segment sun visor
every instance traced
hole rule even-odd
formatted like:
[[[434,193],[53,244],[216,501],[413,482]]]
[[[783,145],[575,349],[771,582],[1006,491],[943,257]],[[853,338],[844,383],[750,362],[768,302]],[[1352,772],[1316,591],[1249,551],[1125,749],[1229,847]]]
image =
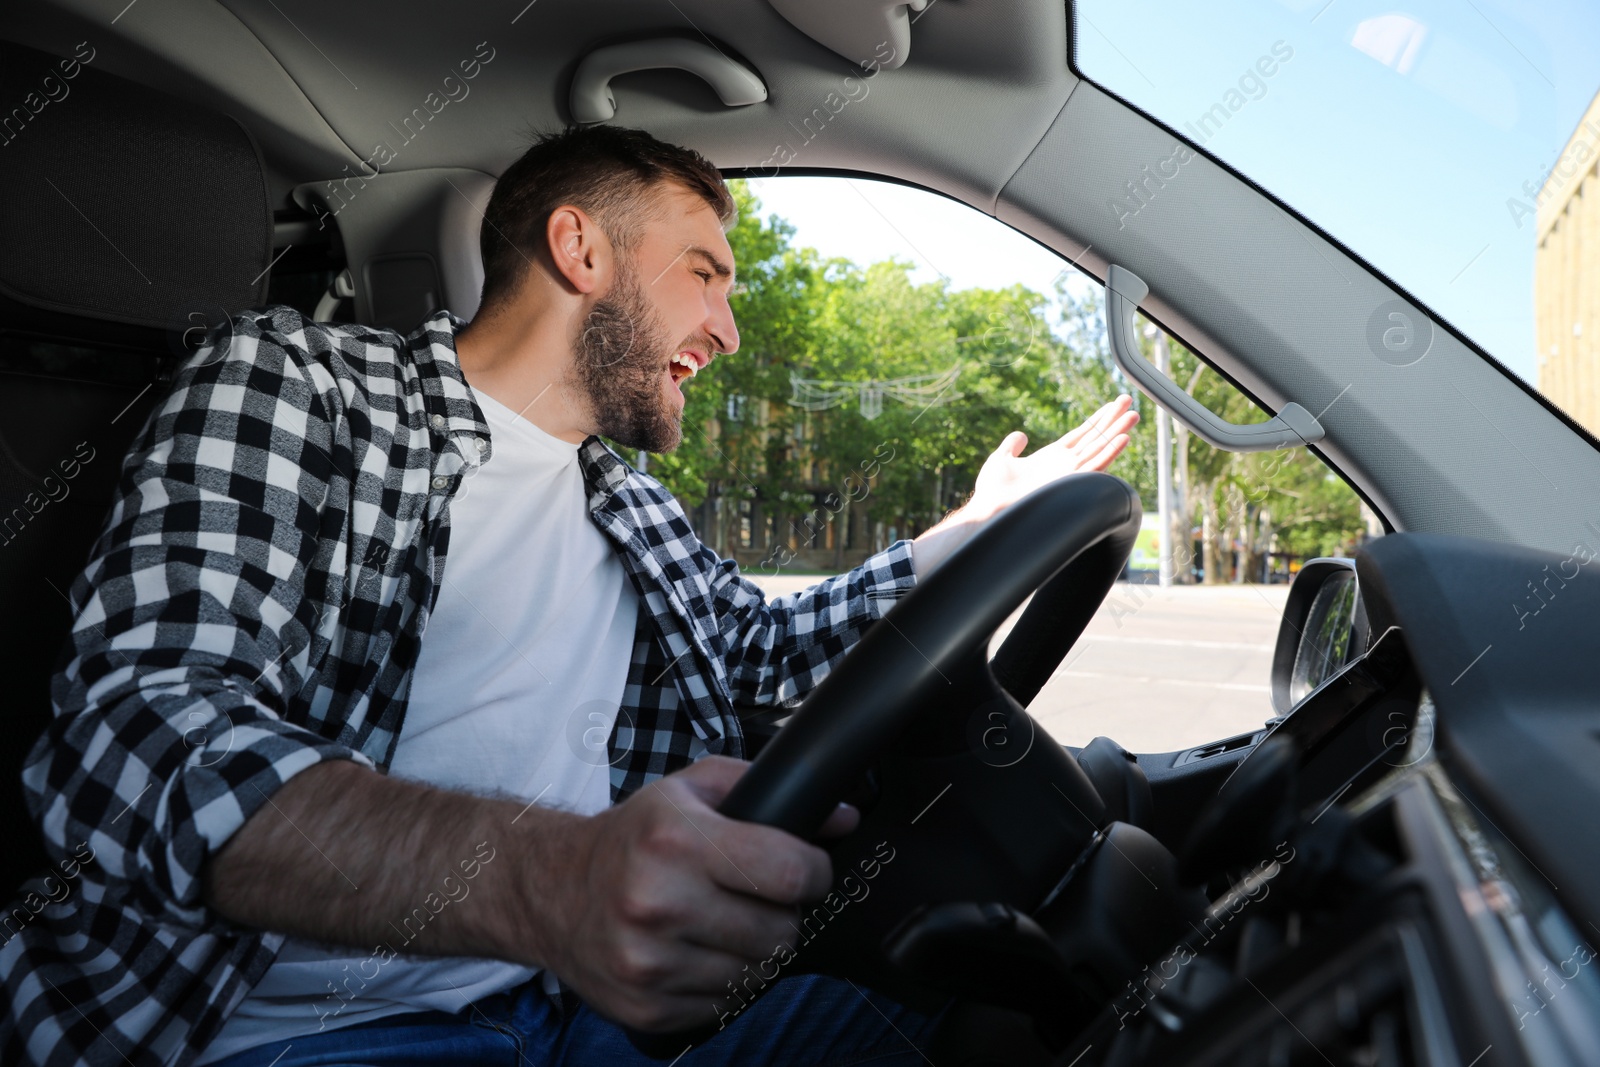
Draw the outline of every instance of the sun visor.
[[[65,314],[166,329],[192,311],[239,310],[264,302],[272,242],[272,220],[263,168],[252,138],[236,120],[97,69],[98,56],[89,42],[64,58],[0,41],[0,293],[17,302]]]

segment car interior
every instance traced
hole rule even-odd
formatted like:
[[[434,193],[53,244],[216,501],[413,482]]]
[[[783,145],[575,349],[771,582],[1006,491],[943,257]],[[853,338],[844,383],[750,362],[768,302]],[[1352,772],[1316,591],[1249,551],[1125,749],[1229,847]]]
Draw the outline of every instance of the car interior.
[[[1277,418],[1247,434],[1191,407],[1131,353],[1119,360],[1130,378],[1203,437],[1239,449],[1304,443],[1359,492],[1388,530],[1354,558],[1305,566],[1289,592],[1271,675],[1273,718],[1257,730],[1178,752],[1130,753],[1108,737],[1074,749],[1051,744],[1025,711],[1112,588],[1140,525],[1138,495],[1111,475],[1076,475],[1021,503],[897,606],[775,733],[723,810],[808,835],[840,798],[862,806],[863,826],[830,846],[839,879],[881,863],[870,893],[825,916],[794,968],[846,976],[919,1006],[952,1005],[926,1058],[937,1065],[1600,1064],[1600,988],[1589,947],[1600,933],[1599,578],[1580,572],[1600,534],[1600,442],[1405,289],[1204,148],[1126,227],[1105,203],[1188,139],[1078,73],[1074,5],[1053,0],[736,0],[625,0],[597,7],[551,0],[449,11],[421,3],[322,5],[255,0],[30,0],[0,26],[0,446],[0,647],[8,694],[0,746],[0,806],[9,829],[0,867],[7,898],[50,861],[21,797],[20,766],[50,717],[50,679],[73,618],[67,593],[99,531],[124,452],[178,365],[234,312],[271,303],[405,332],[439,306],[471,319],[482,279],[477,230],[494,180],[537,132],[587,120],[631,125],[701,151],[728,175],[846,174],[906,183],[955,199],[1027,235],[1108,288],[1114,341],[1138,308]],[[1427,358],[1401,366],[1373,356],[1368,323],[1392,304],[1432,331]],[[707,1033],[633,1036],[668,1062]],[[1534,588],[1551,595],[1538,619],[1514,608]],[[1022,616],[991,657],[990,637],[1019,608]]]

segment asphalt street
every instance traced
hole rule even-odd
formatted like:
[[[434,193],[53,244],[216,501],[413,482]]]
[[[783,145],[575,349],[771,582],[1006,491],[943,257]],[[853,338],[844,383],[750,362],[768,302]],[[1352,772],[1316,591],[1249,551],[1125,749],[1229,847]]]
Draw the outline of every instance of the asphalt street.
[[[1045,729],[1063,744],[1082,745],[1098,735],[1107,735],[1134,752],[1165,752],[1195,746],[1257,728],[1271,715],[1268,684],[1274,643],[1288,586],[1159,586],[1118,583],[1078,642],[1029,709]],[[796,591],[822,579],[816,576],[749,576],[771,596]]]

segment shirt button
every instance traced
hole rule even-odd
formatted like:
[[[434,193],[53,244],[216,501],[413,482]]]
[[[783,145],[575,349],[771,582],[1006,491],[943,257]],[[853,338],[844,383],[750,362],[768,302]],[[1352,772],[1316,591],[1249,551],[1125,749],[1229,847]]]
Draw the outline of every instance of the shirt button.
[[[448,478],[441,475],[433,478],[431,483],[433,488],[437,490],[443,490],[448,486],[449,482]]]
[[[481,453],[487,450],[488,446],[488,442],[482,438],[476,438],[474,443],[477,451]]]
[[[441,414],[435,414],[431,416],[431,423],[434,428],[443,428],[446,420]]]

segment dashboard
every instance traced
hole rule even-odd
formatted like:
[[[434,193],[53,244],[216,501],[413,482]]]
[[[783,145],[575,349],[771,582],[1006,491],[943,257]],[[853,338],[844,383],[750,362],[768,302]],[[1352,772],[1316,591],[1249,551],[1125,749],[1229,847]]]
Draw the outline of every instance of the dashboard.
[[[1187,881],[1205,880],[1210,906],[1181,942],[1146,966],[1052,1062],[1083,1067],[1322,1064],[1355,1067],[1600,1064],[1600,767],[1600,627],[1600,582],[1573,559],[1462,538],[1397,533],[1370,544],[1349,572],[1359,598],[1342,589],[1342,637],[1309,643],[1312,667],[1284,670],[1273,686],[1293,701],[1268,730],[1184,753],[1145,758],[1159,809],[1173,802],[1160,791],[1196,762],[1216,761],[1227,780],[1173,848]]]

